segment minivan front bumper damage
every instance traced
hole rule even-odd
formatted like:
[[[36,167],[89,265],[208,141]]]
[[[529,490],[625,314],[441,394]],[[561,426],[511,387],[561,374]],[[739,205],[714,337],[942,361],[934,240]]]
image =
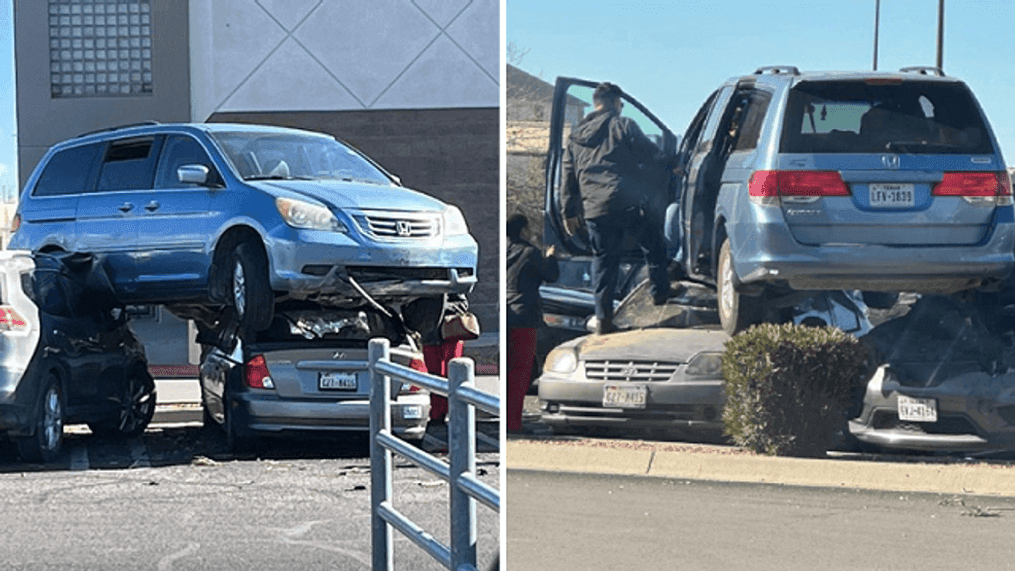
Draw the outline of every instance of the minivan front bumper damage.
[[[273,265],[270,277],[273,289],[288,292],[292,298],[303,299],[334,295],[345,297],[355,297],[359,294],[347,278],[352,277],[374,298],[414,297],[469,292],[477,282],[478,247],[472,237],[467,235],[415,242],[376,242],[365,248],[342,234],[304,231],[297,240],[275,239],[266,242]]]

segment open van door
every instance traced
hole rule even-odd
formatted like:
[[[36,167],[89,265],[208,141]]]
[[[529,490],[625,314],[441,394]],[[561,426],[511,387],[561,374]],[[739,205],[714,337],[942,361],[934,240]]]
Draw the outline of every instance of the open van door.
[[[586,115],[594,110],[592,96],[597,82],[559,76],[556,81],[550,125],[545,177],[544,245],[555,245],[557,252],[563,256],[590,257],[591,253],[587,232],[582,219],[578,231],[571,237],[564,231],[562,199],[562,158],[572,130]],[[632,118],[646,135],[668,156],[676,156],[677,138],[669,128],[639,102],[625,93],[622,115]],[[661,167],[647,168],[643,171],[645,184],[657,190],[655,203],[650,206],[658,212],[658,220],[662,226],[665,211],[669,205],[677,201],[675,182],[670,169]],[[632,263],[640,259],[640,252],[634,245],[633,240],[628,240],[625,258]]]

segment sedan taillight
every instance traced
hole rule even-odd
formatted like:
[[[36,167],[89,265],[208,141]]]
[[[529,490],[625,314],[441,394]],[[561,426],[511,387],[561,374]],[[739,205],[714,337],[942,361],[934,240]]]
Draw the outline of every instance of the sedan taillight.
[[[244,379],[247,386],[251,388],[264,389],[274,389],[274,384],[268,369],[265,358],[261,355],[256,355],[248,361],[244,367]]]

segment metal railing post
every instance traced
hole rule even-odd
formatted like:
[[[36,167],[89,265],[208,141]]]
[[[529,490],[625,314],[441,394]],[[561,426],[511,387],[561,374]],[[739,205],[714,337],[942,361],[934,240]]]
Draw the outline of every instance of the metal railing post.
[[[450,466],[450,514],[451,518],[450,539],[452,570],[457,570],[465,563],[475,568],[476,562],[477,528],[476,523],[476,501],[465,491],[458,484],[463,474],[471,474],[475,472],[476,439],[475,434],[475,408],[459,397],[459,390],[464,387],[474,388],[474,365],[472,359],[453,359],[449,364],[449,408],[448,443]]]
[[[391,396],[391,384],[388,376],[377,371],[376,367],[377,361],[389,359],[389,341],[385,339],[373,339],[369,341],[368,352],[371,376],[370,417],[371,512],[372,554],[372,571],[393,571],[393,537],[391,528],[380,515],[380,507],[390,502],[393,494],[392,479],[392,452],[380,444],[377,437],[380,431],[391,432],[390,400]]]

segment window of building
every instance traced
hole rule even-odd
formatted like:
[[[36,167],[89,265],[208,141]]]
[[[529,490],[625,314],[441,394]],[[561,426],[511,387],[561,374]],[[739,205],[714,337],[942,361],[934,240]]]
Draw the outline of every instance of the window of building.
[[[151,0],[49,0],[49,19],[51,94],[53,98],[74,97],[139,96],[151,95],[153,90]]]

